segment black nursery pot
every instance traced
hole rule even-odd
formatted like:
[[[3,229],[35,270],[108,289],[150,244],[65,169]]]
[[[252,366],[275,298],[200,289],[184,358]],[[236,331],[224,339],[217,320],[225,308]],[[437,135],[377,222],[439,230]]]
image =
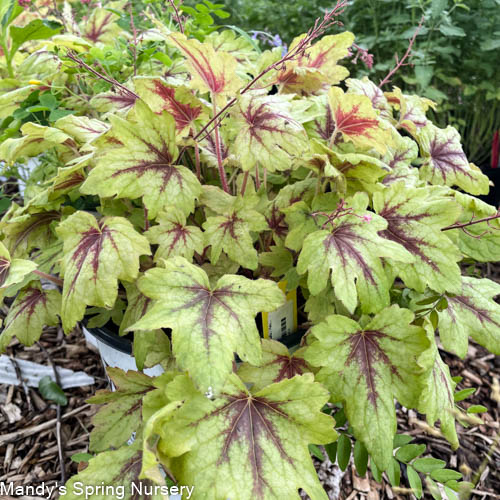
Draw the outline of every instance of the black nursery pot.
[[[482,195],[478,197],[485,202],[498,208],[500,205],[500,168],[493,168],[490,166],[482,166],[481,169],[484,174],[487,175],[494,185],[490,189],[489,195]]]

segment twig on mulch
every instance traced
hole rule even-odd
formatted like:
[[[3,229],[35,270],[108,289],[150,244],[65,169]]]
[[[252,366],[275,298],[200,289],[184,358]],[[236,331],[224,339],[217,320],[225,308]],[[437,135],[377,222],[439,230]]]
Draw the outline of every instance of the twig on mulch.
[[[65,460],[64,455],[64,444],[61,431],[61,426],[62,408],[60,404],[57,404],[57,410],[56,433],[58,453],[61,471],[61,484],[65,484],[66,480]],[[43,352],[46,356],[53,370],[54,374],[55,380],[58,386],[61,387],[61,383],[59,374],[55,366],[49,353],[41,343],[37,342],[38,345]]]
[[[33,411],[33,407],[28,387],[23,378],[22,375],[21,371],[17,362],[13,356],[9,356],[9,358],[15,370],[17,378],[18,378],[21,385],[25,394],[28,405],[29,412]]]

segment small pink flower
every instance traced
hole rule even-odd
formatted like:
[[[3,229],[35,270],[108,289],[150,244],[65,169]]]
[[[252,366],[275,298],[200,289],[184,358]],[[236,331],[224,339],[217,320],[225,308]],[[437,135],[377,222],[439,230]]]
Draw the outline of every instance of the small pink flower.
[[[86,4],[88,4],[92,1],[90,0],[81,0],[81,3]]]
[[[367,215],[363,215],[363,219],[367,222],[370,222],[372,220],[373,216],[370,214],[365,214]]]
[[[28,8],[31,2],[31,0],[18,0],[19,5],[25,9]]]

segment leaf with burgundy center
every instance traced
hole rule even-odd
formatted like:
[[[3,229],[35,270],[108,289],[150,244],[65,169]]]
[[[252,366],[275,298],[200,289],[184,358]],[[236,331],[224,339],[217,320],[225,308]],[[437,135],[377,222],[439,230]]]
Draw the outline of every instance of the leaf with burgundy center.
[[[363,95],[345,93],[340,87],[331,87],[328,94],[328,100],[335,128],[330,141],[333,145],[341,139],[347,142],[352,142],[355,147],[365,151],[371,149],[375,150],[381,154],[385,153],[388,145],[392,143],[391,133],[387,127],[380,121],[377,113],[373,107],[369,98]]]
[[[420,169],[421,178],[433,184],[452,186],[457,186],[467,192],[474,195],[487,194],[489,190],[489,178],[482,173],[480,169],[469,163],[463,151],[460,141],[460,136],[457,130],[450,126],[442,130],[430,123],[420,130],[417,137],[420,146],[423,159],[425,160]]]
[[[177,33],[169,34],[169,39],[172,43],[183,55],[186,59],[186,64],[191,75],[190,86],[201,93],[210,92],[216,96],[223,96],[236,93],[243,86],[243,81],[237,76],[236,72],[237,62],[233,55],[227,52],[215,50],[212,44],[208,43],[202,43],[195,39],[187,39],[183,34]]]
[[[4,351],[13,337],[15,337],[23,344],[27,346],[31,346],[40,338],[44,326],[56,326],[59,322],[59,314],[61,307],[61,293],[57,290],[46,290],[42,288],[39,282],[33,282],[19,292],[9,310],[0,337],[0,352]],[[0,257],[0,276],[1,274],[1,259]]]
[[[121,28],[115,22],[119,20],[119,16],[109,10],[102,8],[93,8],[87,20],[83,23],[82,36],[94,43],[111,43],[115,42],[121,32]]]
[[[439,335],[445,349],[462,357],[466,356],[469,337],[496,355],[500,354],[500,305],[493,299],[500,295],[500,284],[487,279],[480,279],[463,276],[461,291],[455,295],[447,294],[446,299],[448,304],[447,308],[439,312]]]
[[[424,292],[427,286],[440,293],[446,290],[457,294],[460,289],[460,269],[457,263],[463,257],[458,249],[441,229],[455,222],[460,214],[461,208],[453,199],[435,194],[427,188],[411,188],[402,182],[396,182],[385,189],[374,194],[374,210],[387,221],[387,228],[380,232],[381,236],[403,246],[414,258],[413,263],[403,264],[391,261],[391,265],[408,287]]]
[[[90,459],[88,465],[77,474],[73,475],[66,483],[66,494],[59,496],[63,500],[81,500],[80,488],[88,488],[88,491],[115,491],[120,492],[120,497],[124,500],[162,500],[165,495],[151,495],[150,492],[155,490],[152,480],[140,479],[140,475],[143,457],[140,439],[129,445],[125,445],[111,451],[106,451],[99,454]],[[100,495],[96,494],[96,498],[110,498],[107,494]],[[123,498],[121,495],[123,488]]]
[[[141,77],[134,78],[134,86],[137,93],[157,115],[165,111],[172,115],[175,121],[177,133],[184,136],[189,134],[194,128],[196,120],[202,118],[204,111],[204,107],[201,101],[195,97],[189,89],[183,86],[177,86],[169,85],[163,78]]]
[[[155,262],[177,255],[183,256],[188,260],[192,260],[194,253],[202,254],[204,247],[204,239],[202,231],[197,226],[187,225],[186,218],[183,212],[176,207],[172,206],[168,206],[165,210],[160,213],[156,220],[158,224],[151,227],[145,234],[145,235],[152,244],[157,244],[158,248],[154,257]]]
[[[194,210],[195,200],[201,192],[201,186],[195,175],[186,167],[173,164],[179,153],[176,143],[175,121],[166,111],[161,115],[154,114],[145,103],[138,101],[134,109],[137,122],[128,121],[116,116],[111,116],[112,127],[111,133],[119,137],[123,145],[111,148],[103,144],[100,149],[97,163],[82,186],[81,191],[86,194],[96,194],[102,197],[133,198],[142,197],[150,218],[154,218],[161,209],[168,204],[176,206],[187,215]]]
[[[260,366],[254,366],[248,363],[244,363],[238,368],[237,375],[251,388],[253,392],[261,390],[267,386],[285,379],[290,379],[297,375],[301,375],[310,371],[304,359],[303,359],[305,348],[301,348],[291,354],[286,346],[280,342],[268,339],[262,339],[262,348],[263,358]]]
[[[387,227],[385,220],[371,213],[360,211],[359,216],[347,215],[334,221],[334,226],[315,231],[306,236],[297,264],[299,275],[308,272],[307,282],[311,294],[316,295],[324,290],[330,277],[332,285],[337,296],[351,314],[355,311],[359,298],[363,312],[375,312],[389,305],[389,290],[391,283],[383,267],[381,258],[384,257],[403,262],[412,262],[414,258],[401,244],[379,236],[379,232]],[[372,218],[369,222],[363,219],[363,214]]]
[[[195,485],[193,499],[205,499],[207,490],[212,492],[211,498],[233,498],[236,491],[240,500],[264,499],[269,500],[300,499],[298,490],[302,487],[312,500],[326,500],[327,496],[319,482],[308,451],[308,443],[322,444],[335,441],[334,418],[321,412],[321,408],[328,401],[328,393],[321,385],[316,383],[312,374],[308,373],[270,385],[263,389],[250,393],[239,379],[233,376],[219,397],[212,401],[195,391],[186,376],[177,377],[167,388],[167,396],[186,402],[161,426],[162,434],[158,447],[169,459],[174,475],[181,483]]]
[[[88,212],[78,211],[59,224],[56,231],[64,242],[64,256],[62,262],[64,278],[62,306],[61,315],[65,331],[69,332],[84,315],[86,305],[109,308],[113,306],[117,297],[118,279],[129,281],[136,279],[139,269],[139,256],[151,254],[149,243],[146,238],[135,231],[131,223],[123,217],[104,217],[98,221]]]
[[[307,135],[303,126],[294,119],[290,112],[290,98],[281,96],[247,95],[239,96],[238,103],[232,112],[231,130],[237,134],[231,143],[230,150],[240,163],[243,170],[247,171],[259,165],[270,172],[291,170],[293,159],[307,152],[309,145]]]
[[[345,81],[349,93],[364,95],[369,98],[372,104],[373,108],[379,111],[381,116],[387,119],[392,118],[392,110],[382,90],[365,76],[361,79],[354,79],[350,78]]]
[[[339,60],[347,56],[354,39],[354,35],[348,31],[340,34],[324,36],[317,42],[280,68],[276,77],[276,84],[281,87],[280,92],[285,93],[296,93],[302,95],[318,92],[324,85],[336,85],[350,74],[347,69],[337,64]],[[289,51],[293,50],[306,35],[301,35],[292,41]]]
[[[313,326],[311,333],[317,339],[307,349],[304,357],[308,363],[321,368],[317,375],[317,380],[325,384],[330,391],[334,400],[343,402],[347,417],[357,439],[363,442],[372,459],[380,470],[385,470],[390,463],[393,451],[393,439],[396,429],[395,398],[408,408],[416,407],[418,403],[422,378],[431,368],[425,355],[430,343],[423,328],[411,325],[415,315],[410,311],[393,305],[382,311],[363,327],[353,320],[344,316],[332,315],[318,325]]]
[[[209,387],[216,393],[220,391],[231,371],[235,351],[244,360],[257,364],[261,362],[261,350],[259,336],[254,319],[258,312],[274,310],[283,303],[285,297],[275,282],[261,279],[253,281],[238,275],[225,275],[212,287],[204,270],[190,263],[182,257],[174,257],[164,262],[165,268],[155,268],[148,271],[137,283],[142,293],[156,301],[143,318],[133,325],[127,330],[149,330],[159,328],[171,328],[174,355],[181,368],[188,371],[198,387],[206,391]]]

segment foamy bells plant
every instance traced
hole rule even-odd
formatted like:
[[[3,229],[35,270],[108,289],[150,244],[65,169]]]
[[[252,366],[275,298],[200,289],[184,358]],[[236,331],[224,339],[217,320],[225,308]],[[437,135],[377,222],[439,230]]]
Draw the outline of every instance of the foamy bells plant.
[[[14,298],[0,337],[3,350],[14,336],[29,346],[41,336],[43,326],[61,323],[68,334],[88,315],[93,325],[114,323],[120,336],[132,331],[134,352],[139,369],[161,362],[166,373],[153,379],[140,372],[107,371],[118,391],[100,391],[90,402],[104,405],[94,418],[89,450],[96,455],[84,470],[68,482],[67,498],[76,498],[73,483],[118,485],[145,484],[194,486],[193,499],[298,499],[301,488],[314,500],[327,498],[311,460],[310,445],[325,445],[333,458],[340,432],[337,459],[343,467],[349,459],[351,438],[355,441],[354,458],[360,474],[368,465],[377,480],[385,470],[395,485],[400,483],[400,462],[405,463],[410,486],[422,497],[422,479],[431,495],[440,498],[436,482],[444,484],[449,497],[465,484],[439,460],[419,457],[425,450],[397,433],[395,402],[426,415],[429,426],[437,426],[453,448],[458,446],[456,422],[478,421],[458,403],[463,399],[438,348],[464,357],[470,337],[497,355],[500,351],[500,308],[495,301],[500,285],[468,271],[474,263],[500,260],[500,226],[495,209],[473,196],[488,192],[488,180],[465,156],[454,128],[439,129],[425,117],[433,102],[395,89],[385,93],[368,79],[352,79],[340,62],[355,39],[351,32],[322,36],[321,23],[308,35],[295,39],[283,61],[280,49],[258,53],[249,40],[226,30],[209,36],[203,43],[179,33],[161,32],[178,70],[175,74],[140,74],[126,84],[134,97],[129,109],[107,109],[105,116],[65,116],[49,126],[23,125],[23,137],[7,139],[0,147],[0,156],[12,163],[50,149],[62,166],[23,206],[13,205],[1,222],[0,279],[2,293]],[[287,291],[298,289],[305,337],[293,355],[280,341],[261,338],[254,318],[281,307],[286,299],[277,282],[285,282]],[[59,287],[48,290],[47,280]]]

